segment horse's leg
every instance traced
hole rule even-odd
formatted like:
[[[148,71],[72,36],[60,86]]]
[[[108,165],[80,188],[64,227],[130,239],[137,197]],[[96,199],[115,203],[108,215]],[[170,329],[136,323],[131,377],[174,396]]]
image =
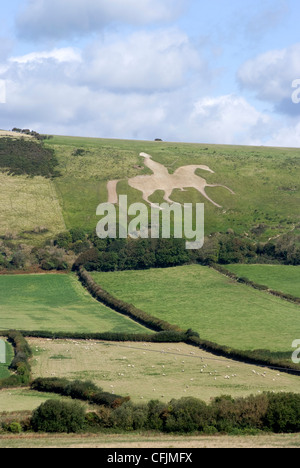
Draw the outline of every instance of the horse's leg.
[[[170,199],[171,194],[172,196],[172,191],[174,190],[165,190],[163,199],[170,204],[171,204],[175,203]]]
[[[223,207],[219,205],[210,198],[206,193],[204,188],[200,190],[200,193],[209,201],[214,205],[219,208],[221,208]]]

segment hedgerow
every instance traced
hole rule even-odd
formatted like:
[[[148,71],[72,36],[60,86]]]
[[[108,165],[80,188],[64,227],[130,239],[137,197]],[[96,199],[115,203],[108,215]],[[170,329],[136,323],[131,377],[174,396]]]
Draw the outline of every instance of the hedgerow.
[[[110,393],[104,392],[102,388],[98,387],[93,383],[89,381],[78,381],[80,380],[70,381],[64,378],[37,378],[31,384],[31,389],[36,391],[60,394],[60,395],[89,402],[97,405],[101,405],[114,408],[122,405],[126,401],[128,401],[128,397],[124,397]]]
[[[234,399],[230,396],[223,395],[214,399],[208,404],[199,399],[190,397],[173,400],[166,404],[156,400],[152,400],[146,404],[135,404],[130,401],[126,401],[116,407],[108,406],[101,406],[92,412],[85,413],[85,425],[82,421],[78,430],[90,431],[91,427],[95,430],[101,431],[109,429],[127,432],[146,430],[152,430],[164,433],[180,433],[184,434],[197,433],[213,434],[220,433],[259,433],[263,432],[288,433],[296,433],[300,431],[300,395],[291,393],[281,394],[275,394],[269,392],[258,395],[251,395],[247,397]],[[42,405],[34,414],[32,422],[33,429],[37,431],[47,431],[52,432],[54,423],[53,412],[58,417],[61,413],[62,404],[48,403]],[[36,425],[37,416],[42,422],[41,426]],[[60,424],[57,428],[57,432],[61,431]],[[52,412],[44,410],[50,407]],[[55,412],[52,410],[55,405]]]
[[[138,309],[134,306],[116,298],[106,291],[98,284],[94,281],[90,274],[81,266],[78,269],[78,275],[80,280],[90,293],[98,300],[107,306],[118,312],[131,318],[141,324],[155,331],[169,331],[182,333],[182,330],[178,326],[170,324],[167,322],[152,316],[144,311]]]
[[[4,379],[0,379],[0,388],[16,387],[29,384],[31,377],[31,368],[29,360],[32,356],[32,352],[30,347],[21,332],[13,330],[1,334],[7,336],[8,341],[11,342],[14,348],[14,357],[12,362],[9,367],[14,373],[10,376]]]

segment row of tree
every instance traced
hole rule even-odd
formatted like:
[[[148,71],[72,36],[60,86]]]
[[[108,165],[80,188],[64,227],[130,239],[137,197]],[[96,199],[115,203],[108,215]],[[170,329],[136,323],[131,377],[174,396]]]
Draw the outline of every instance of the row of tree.
[[[190,397],[172,400],[166,404],[157,400],[152,400],[147,404],[135,404],[127,399],[116,406],[100,406],[92,411],[87,412],[83,405],[76,401],[48,400],[33,412],[32,417],[24,429],[37,432],[60,433],[78,433],[108,430],[127,432],[146,430],[150,430],[163,433],[179,433],[186,434],[191,433],[214,434],[220,433],[253,434],[264,432],[283,433],[296,433],[300,431],[300,395],[291,393],[274,394],[272,392],[235,399],[227,395],[215,398],[208,404],[201,400]],[[10,431],[22,430],[21,424],[16,423],[3,429]],[[83,386],[78,381],[77,386]]]

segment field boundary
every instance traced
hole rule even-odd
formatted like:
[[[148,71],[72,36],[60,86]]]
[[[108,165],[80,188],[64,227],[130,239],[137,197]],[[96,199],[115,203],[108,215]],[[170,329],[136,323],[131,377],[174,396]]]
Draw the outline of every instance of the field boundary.
[[[14,357],[8,369],[14,372],[8,377],[0,380],[0,389],[7,388],[22,387],[28,385],[31,379],[31,366],[29,361],[32,356],[32,351],[23,334],[19,331],[13,330],[7,331],[1,331],[1,335],[7,338],[8,341],[12,344],[14,351]]]
[[[245,284],[257,290],[263,291],[272,295],[280,298],[287,301],[295,304],[300,305],[300,298],[296,296],[271,289],[268,286],[257,283],[250,280],[246,277],[241,277],[227,269],[223,266],[218,264],[213,263],[209,266],[218,272],[223,275],[239,283]]]
[[[20,330],[23,335],[29,338],[36,338],[58,340],[64,339],[85,340],[91,340],[111,342],[138,342],[161,343],[179,343],[184,342],[187,338],[187,333],[181,332],[163,331],[152,334],[144,334],[140,333],[132,334],[123,332],[117,333],[110,332],[98,333],[62,332],[56,332],[41,330],[32,331]]]
[[[214,355],[226,357],[233,360],[245,363],[282,371],[291,374],[296,375],[300,377],[300,366],[284,360],[275,360],[270,356],[264,357],[260,350],[254,351],[245,351],[239,350],[225,346],[200,338],[199,334],[189,329],[183,342],[189,345],[197,347]],[[179,327],[172,325],[167,322],[162,321],[141,310],[136,308],[132,305],[116,298],[105,290],[97,283],[93,279],[89,273],[81,266],[78,270],[78,276],[84,287],[99,301],[117,312],[127,315],[134,320],[149,328],[162,331],[171,331],[179,333],[185,333]]]
[[[162,331],[170,331],[182,333],[184,331],[176,325],[173,325],[165,321],[159,319],[139,309],[134,306],[116,298],[105,290],[97,283],[93,279],[89,273],[81,266],[77,271],[79,279],[83,285],[89,292],[96,299],[113,310],[129,317],[135,321],[157,332]]]

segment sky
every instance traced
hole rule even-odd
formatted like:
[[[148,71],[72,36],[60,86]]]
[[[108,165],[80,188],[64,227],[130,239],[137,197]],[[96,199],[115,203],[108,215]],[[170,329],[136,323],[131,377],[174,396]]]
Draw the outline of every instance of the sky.
[[[0,128],[9,130],[14,127],[27,128],[43,133],[59,135],[146,140],[160,138],[166,141],[288,147],[300,147],[300,101],[300,70],[300,0],[130,0],[11,0],[2,3],[0,14]]]

